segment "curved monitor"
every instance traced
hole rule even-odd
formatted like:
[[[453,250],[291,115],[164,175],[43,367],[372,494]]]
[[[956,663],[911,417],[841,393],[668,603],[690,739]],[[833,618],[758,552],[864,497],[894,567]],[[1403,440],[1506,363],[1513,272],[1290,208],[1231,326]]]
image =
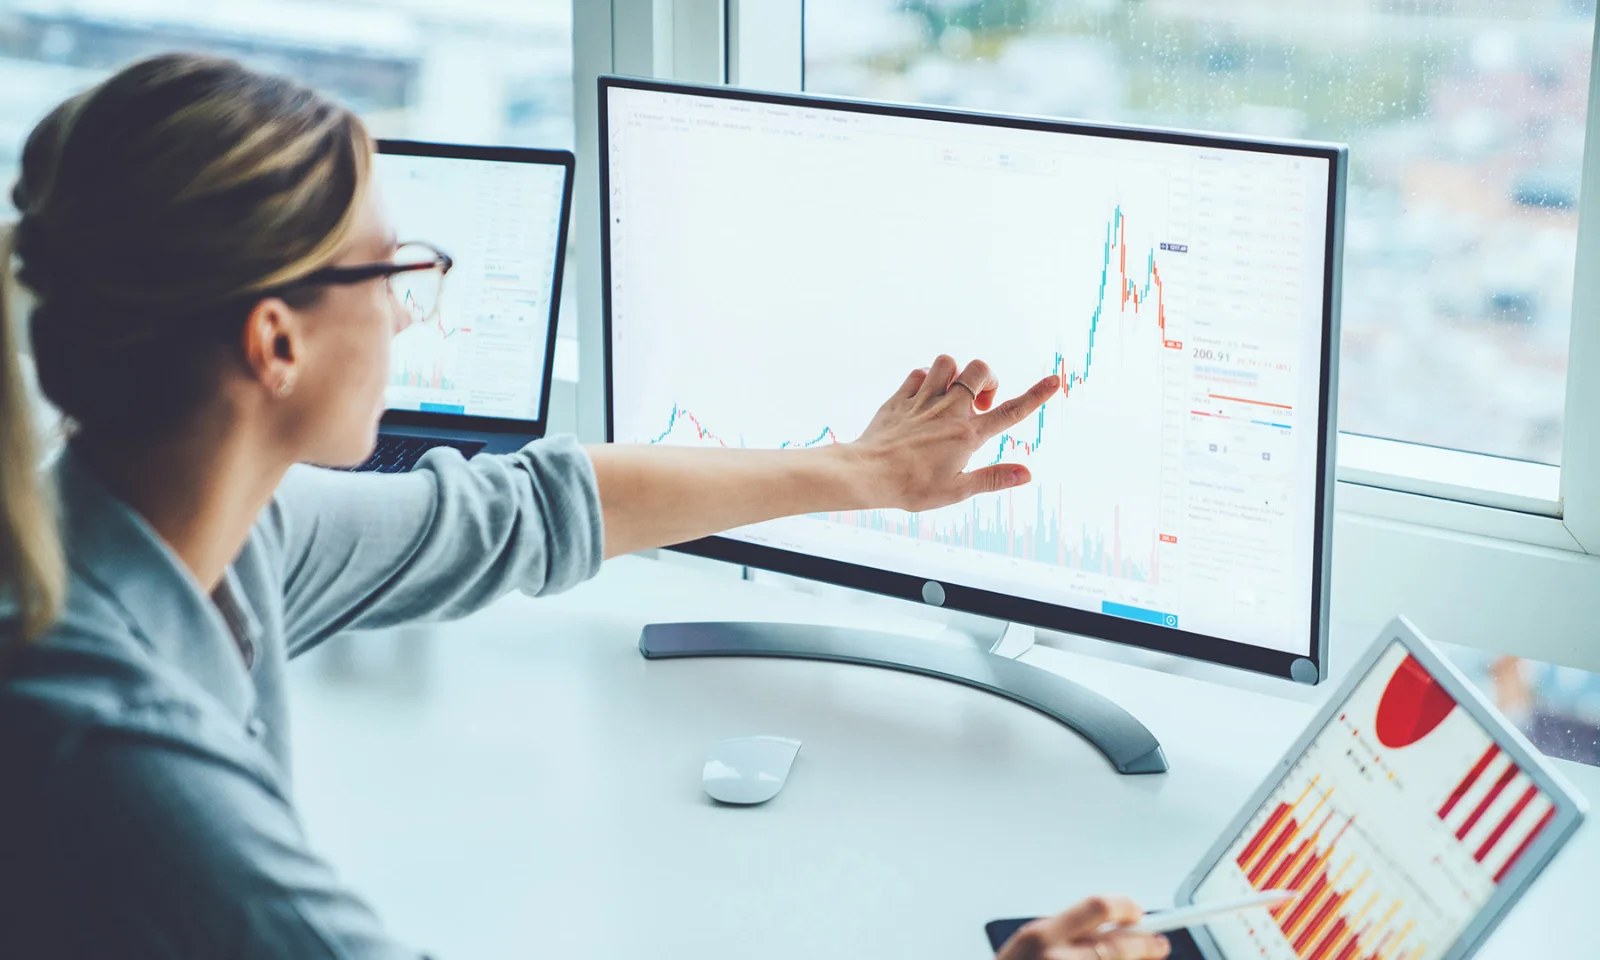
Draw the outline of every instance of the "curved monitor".
[[[783,518],[677,547],[687,552],[912,599],[939,598],[953,608],[1310,681],[1324,677],[1344,152],[1339,146],[1263,141],[604,77],[599,90],[609,437],[612,441],[787,448],[849,441],[910,370],[943,353],[989,361],[1007,393],[1055,371],[1064,387],[1037,415],[979,452],[972,465],[1015,460],[1031,467],[1031,485],[919,515],[887,510]]]

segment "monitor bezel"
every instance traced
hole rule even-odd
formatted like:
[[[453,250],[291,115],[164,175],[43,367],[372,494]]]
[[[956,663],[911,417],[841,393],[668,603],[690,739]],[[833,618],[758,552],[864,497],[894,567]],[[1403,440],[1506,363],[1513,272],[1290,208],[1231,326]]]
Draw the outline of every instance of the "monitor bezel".
[[[1517,729],[1509,724],[1483,693],[1403,615],[1390,622],[1357,661],[1302,732],[1226,826],[1176,892],[1175,902],[1178,907],[1192,905],[1197,889],[1308,748],[1391,646],[1397,643],[1423,666],[1538,788],[1550,798],[1557,814],[1528,848],[1440,960],[1461,960],[1473,954],[1581,824],[1588,807],[1581,795]],[[1203,926],[1189,930],[1206,960],[1229,960]]]
[[[926,578],[748,542],[720,535],[672,545],[671,550],[920,602],[928,596],[943,596],[942,606],[976,615],[1061,631],[1309,683],[1327,678],[1328,622],[1337,402],[1337,359],[1347,148],[1338,144],[1266,139],[973,111],[606,75],[598,78],[601,265],[606,441],[615,443],[611,253],[609,98],[612,89],[695,95],[732,100],[1068,134],[1272,153],[1326,160],[1329,164],[1323,285],[1316,500],[1313,537],[1311,621],[1303,652],[1283,651],[938,580],[941,591],[925,591]]]
[[[573,199],[576,162],[574,152],[566,150],[502,146],[488,146],[395,139],[377,139],[375,152],[380,154],[449,159],[518,163],[562,167],[563,185],[551,289],[550,309],[546,334],[546,349],[540,377],[540,392],[537,416],[533,418],[511,418],[386,408],[381,421],[385,425],[508,434],[543,436],[547,429],[562,289]]]

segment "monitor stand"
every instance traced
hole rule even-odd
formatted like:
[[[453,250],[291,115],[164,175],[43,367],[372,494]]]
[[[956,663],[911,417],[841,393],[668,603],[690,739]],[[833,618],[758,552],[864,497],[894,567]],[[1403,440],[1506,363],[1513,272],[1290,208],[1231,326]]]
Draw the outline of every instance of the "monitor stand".
[[[769,622],[681,622],[646,624],[640,639],[640,651],[648,660],[709,656],[756,656],[834,661],[900,670],[964,684],[1010,699],[1041,712],[1079,733],[1123,774],[1163,773],[1169,768],[1159,742],[1136,718],[1108,699],[1079,684],[1014,659],[1033,645],[1033,627],[956,613],[948,630],[970,640],[955,642],[853,628]]]

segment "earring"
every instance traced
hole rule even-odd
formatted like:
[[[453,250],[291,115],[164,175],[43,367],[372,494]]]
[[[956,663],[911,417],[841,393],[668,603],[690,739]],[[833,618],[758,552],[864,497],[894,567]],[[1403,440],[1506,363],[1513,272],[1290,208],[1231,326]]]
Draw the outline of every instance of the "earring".
[[[277,388],[276,393],[279,398],[283,398],[288,396],[292,390],[293,386],[293,379],[292,375],[286,375]]]

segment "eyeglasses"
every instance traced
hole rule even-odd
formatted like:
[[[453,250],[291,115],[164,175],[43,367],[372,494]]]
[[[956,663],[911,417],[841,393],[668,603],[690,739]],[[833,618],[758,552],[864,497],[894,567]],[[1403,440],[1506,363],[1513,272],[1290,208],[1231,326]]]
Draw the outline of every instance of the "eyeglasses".
[[[433,246],[420,242],[408,242],[399,246],[392,260],[378,263],[322,268],[291,284],[296,287],[324,284],[349,285],[381,277],[385,280],[398,303],[409,312],[413,323],[426,323],[438,316],[444,278],[453,265],[453,259]]]

